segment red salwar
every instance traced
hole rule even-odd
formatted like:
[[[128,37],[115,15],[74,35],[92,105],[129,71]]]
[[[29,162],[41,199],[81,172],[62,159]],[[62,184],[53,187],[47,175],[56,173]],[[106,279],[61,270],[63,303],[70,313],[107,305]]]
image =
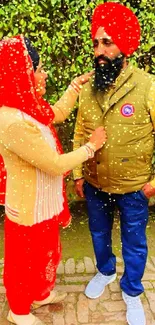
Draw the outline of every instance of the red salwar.
[[[61,254],[61,249],[58,218],[56,217],[50,220],[31,226],[27,226],[19,225],[11,221],[6,216],[5,225],[5,255],[4,278],[4,283],[6,290],[6,294],[11,310],[16,314],[20,315],[29,314],[31,305],[34,300],[40,301],[48,297],[50,292],[54,287],[56,276],[56,269],[60,260]]]

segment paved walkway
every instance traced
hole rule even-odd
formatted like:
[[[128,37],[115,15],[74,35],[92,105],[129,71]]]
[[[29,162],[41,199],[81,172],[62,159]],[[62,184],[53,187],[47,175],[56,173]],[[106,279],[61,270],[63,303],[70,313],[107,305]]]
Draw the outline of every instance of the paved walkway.
[[[116,281],[107,286],[103,294],[100,298],[93,300],[86,298],[84,294],[83,294],[86,283],[90,280],[95,272],[95,262],[88,257],[83,258],[85,259],[76,262],[72,259],[67,260],[65,264],[61,263],[58,269],[56,289],[67,292],[67,296],[63,303],[55,304],[42,307],[35,311],[36,315],[47,324],[56,325],[127,325],[125,314],[126,307],[122,299],[119,284],[119,280],[123,270],[123,264],[121,259],[117,259],[117,272],[118,276]],[[145,293],[141,296],[146,314],[147,321],[147,325],[155,325],[155,257],[150,257],[148,260],[143,282],[145,289]],[[6,316],[8,312],[8,305],[5,296],[5,291],[1,280],[0,293],[0,312],[1,314],[0,325],[9,325],[9,321],[6,321]],[[1,268],[3,262],[1,260]]]

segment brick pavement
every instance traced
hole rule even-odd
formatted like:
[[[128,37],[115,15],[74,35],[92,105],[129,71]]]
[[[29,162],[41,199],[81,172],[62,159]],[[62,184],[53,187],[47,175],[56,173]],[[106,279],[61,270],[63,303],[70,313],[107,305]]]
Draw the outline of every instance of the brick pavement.
[[[100,298],[93,300],[86,298],[84,294],[83,294],[86,283],[91,279],[96,270],[95,267],[95,261],[90,259],[89,257],[85,257],[84,259],[76,262],[72,259],[67,260],[66,263],[60,263],[57,274],[57,290],[59,290],[67,292],[67,296],[63,303],[55,304],[42,307],[34,312],[45,324],[58,325],[127,325],[125,318],[125,313],[126,307],[122,299],[119,284],[119,280],[123,270],[123,264],[121,259],[117,259],[117,272],[118,276],[116,280],[108,286],[106,288],[104,293]],[[155,325],[155,257],[150,257],[148,260],[143,282],[145,289],[145,293],[141,296],[146,314],[147,321],[147,325]],[[1,281],[0,292],[0,310],[1,316],[0,321],[0,325],[9,325],[9,321],[6,321],[6,316],[8,312],[8,305],[5,296],[5,290]]]

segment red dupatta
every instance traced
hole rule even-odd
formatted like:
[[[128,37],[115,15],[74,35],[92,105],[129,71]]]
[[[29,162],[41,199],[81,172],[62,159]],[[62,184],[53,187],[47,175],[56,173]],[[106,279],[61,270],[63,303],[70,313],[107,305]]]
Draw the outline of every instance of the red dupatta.
[[[42,98],[38,98],[35,88],[34,77],[34,72],[32,62],[27,50],[24,40],[23,35],[19,35],[14,37],[5,39],[0,42],[0,107],[5,106],[16,108],[23,112],[24,112],[43,124],[49,126],[56,141],[57,145],[57,151],[62,154],[62,148],[59,141],[55,130],[51,123],[54,118],[54,114],[50,105],[47,101]],[[6,177],[6,173],[2,157],[0,155],[0,204],[4,205],[5,201]]]

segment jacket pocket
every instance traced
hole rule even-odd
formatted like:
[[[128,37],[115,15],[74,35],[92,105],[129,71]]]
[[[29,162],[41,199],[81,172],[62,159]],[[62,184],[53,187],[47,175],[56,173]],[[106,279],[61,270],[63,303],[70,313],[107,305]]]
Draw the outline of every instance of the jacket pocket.
[[[135,176],[138,174],[137,159],[136,155],[125,155],[121,154],[123,155],[113,155],[113,157],[110,161],[112,175],[111,176],[117,177],[125,179],[129,179],[133,176]]]

